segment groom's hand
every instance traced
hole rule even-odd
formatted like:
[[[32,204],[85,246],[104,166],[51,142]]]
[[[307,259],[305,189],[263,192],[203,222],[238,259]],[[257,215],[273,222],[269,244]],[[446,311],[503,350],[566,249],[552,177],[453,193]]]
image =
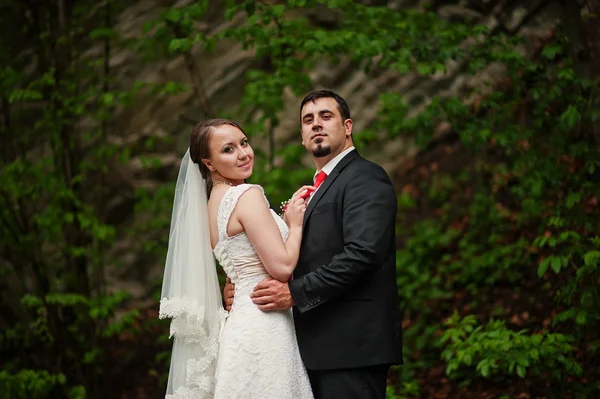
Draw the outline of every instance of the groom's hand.
[[[283,283],[268,276],[255,287],[251,296],[253,303],[257,304],[259,309],[265,311],[282,310],[286,310],[294,306],[294,302],[291,296],[288,284],[287,283]]]
[[[227,277],[223,292],[223,296],[225,304],[225,307],[228,312],[230,311],[234,301],[234,298],[235,286],[231,281],[229,277]]]

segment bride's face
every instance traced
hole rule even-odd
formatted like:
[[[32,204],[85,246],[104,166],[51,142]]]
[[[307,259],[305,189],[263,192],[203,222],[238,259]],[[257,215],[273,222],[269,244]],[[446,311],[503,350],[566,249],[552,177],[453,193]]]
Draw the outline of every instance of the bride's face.
[[[209,144],[211,157],[203,161],[209,169],[213,175],[213,180],[220,175],[220,180],[230,181],[235,184],[241,184],[246,179],[251,176],[254,162],[254,154],[246,136],[242,131],[235,127],[230,125],[222,125],[218,127],[213,128]]]

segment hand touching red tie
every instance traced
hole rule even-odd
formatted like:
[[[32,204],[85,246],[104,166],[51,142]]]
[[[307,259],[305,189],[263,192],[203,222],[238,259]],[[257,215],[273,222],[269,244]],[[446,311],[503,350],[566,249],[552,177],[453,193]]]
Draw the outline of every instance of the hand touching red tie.
[[[310,195],[316,191],[316,190],[328,176],[325,172],[321,171],[316,175],[315,179],[313,187],[314,187],[314,190],[310,189],[306,189],[304,193],[300,195],[300,199],[301,198],[306,200]],[[286,209],[289,202],[289,200],[284,202],[281,205],[281,209],[282,213],[284,213]]]
[[[321,171],[316,175],[314,184],[315,190],[318,188],[327,177],[326,173],[322,171]],[[305,199],[309,197],[312,191],[306,190],[306,192],[300,196],[300,198]]]

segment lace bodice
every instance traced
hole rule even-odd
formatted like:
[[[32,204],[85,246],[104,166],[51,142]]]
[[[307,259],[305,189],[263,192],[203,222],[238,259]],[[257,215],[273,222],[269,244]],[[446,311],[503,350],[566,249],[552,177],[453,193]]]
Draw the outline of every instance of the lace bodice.
[[[222,198],[217,214],[219,239],[213,253],[235,286],[234,301],[231,310],[228,314],[221,333],[216,375],[216,382],[214,399],[241,399],[250,398],[273,399],[313,399],[308,377],[299,353],[293,322],[292,310],[263,312],[252,301],[250,295],[255,286],[268,274],[245,232],[231,236],[227,236],[227,227],[232,213],[242,195],[250,189],[259,189],[264,196],[264,190],[258,185],[243,184],[229,189]],[[276,222],[283,239],[287,240],[289,234],[288,225],[271,209],[272,216]]]
[[[245,231],[232,236],[227,236],[227,227],[232,213],[240,197],[247,191],[252,188],[258,188],[264,196],[264,191],[262,187],[258,185],[246,184],[231,187],[224,195],[219,206],[217,218],[219,237],[219,241],[213,251],[215,257],[223,268],[227,275],[236,286],[241,282],[249,278],[259,276],[265,276],[268,274],[250,241]],[[276,222],[284,241],[287,239],[289,232],[288,227],[281,217],[272,210],[270,210],[272,215]],[[265,195],[265,200],[268,205],[268,201]]]

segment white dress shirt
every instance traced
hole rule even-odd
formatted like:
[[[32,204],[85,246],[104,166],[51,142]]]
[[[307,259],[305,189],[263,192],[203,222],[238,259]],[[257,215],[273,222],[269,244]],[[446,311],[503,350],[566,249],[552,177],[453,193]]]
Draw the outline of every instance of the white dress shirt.
[[[341,160],[349,153],[356,148],[352,146],[342,152],[329,161],[326,165],[324,165],[322,169],[316,171],[313,178],[314,183],[317,174],[321,171],[325,172],[329,176],[334,169]],[[312,198],[319,188],[318,188],[310,194],[309,199],[307,203],[309,203]]]

